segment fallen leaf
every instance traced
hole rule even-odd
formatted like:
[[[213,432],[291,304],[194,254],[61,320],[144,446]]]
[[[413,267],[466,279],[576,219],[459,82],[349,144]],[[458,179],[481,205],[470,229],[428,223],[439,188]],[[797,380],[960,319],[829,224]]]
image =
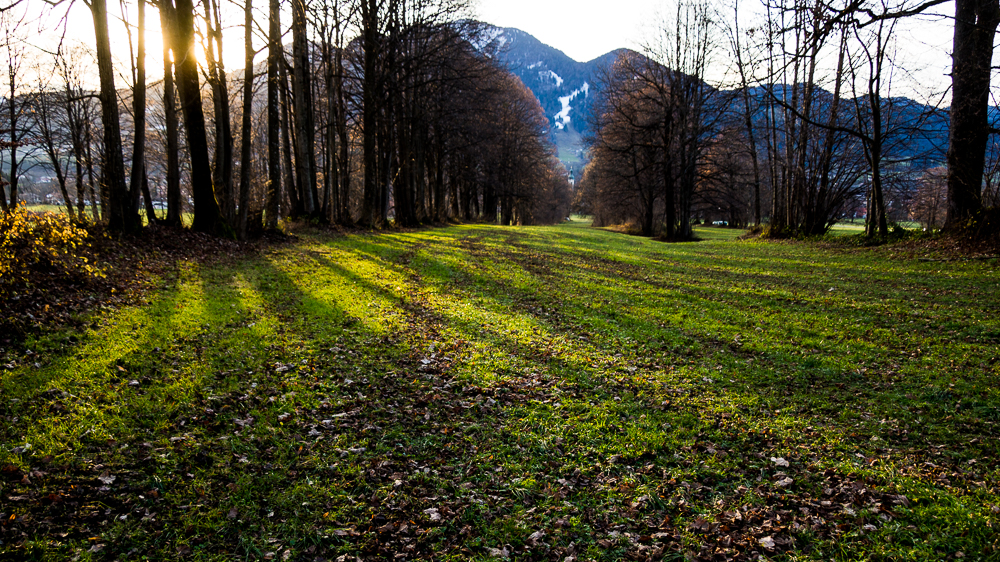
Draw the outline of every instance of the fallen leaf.
[[[493,548],[491,547],[487,547],[487,552],[492,556],[507,559],[510,555],[510,551],[506,547],[502,549]]]
[[[759,539],[759,545],[768,550],[773,550],[775,547],[775,542],[771,536],[766,536]]]

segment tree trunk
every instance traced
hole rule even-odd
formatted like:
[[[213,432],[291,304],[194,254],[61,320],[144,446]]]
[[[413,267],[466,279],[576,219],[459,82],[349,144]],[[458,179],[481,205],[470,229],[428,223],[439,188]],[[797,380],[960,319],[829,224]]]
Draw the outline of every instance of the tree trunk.
[[[163,54],[164,66],[163,97],[166,135],[166,172],[167,194],[167,212],[165,224],[179,228],[182,224],[182,198],[180,186],[178,121],[175,100],[174,73],[174,66],[170,58],[170,45],[173,44],[172,31],[169,21],[170,7],[160,6],[161,33],[164,38]]]
[[[83,108],[84,146],[86,153],[86,161],[87,179],[89,188],[92,207],[92,212],[95,223],[100,222],[103,216],[107,216],[107,209],[102,200],[100,206],[98,200],[98,196],[95,184],[95,180],[93,156],[93,122],[89,103],[84,103]]]
[[[146,132],[145,121],[146,90],[145,79],[145,0],[138,0],[138,42],[136,66],[136,80],[133,94],[134,140],[129,195],[129,206],[127,210],[126,219],[128,230],[139,230],[142,225],[138,212],[139,198],[145,176],[144,156]],[[155,220],[155,215],[149,221]]]
[[[744,125],[747,131],[753,175],[753,190],[754,196],[753,209],[755,226],[761,226],[761,181],[753,116],[750,100],[749,82],[747,76],[745,63],[742,56],[740,37],[738,2],[734,2],[734,19],[735,31],[733,35],[734,49],[737,67],[740,76],[741,86],[741,95],[744,107]]]
[[[227,224],[235,225],[236,196],[233,184],[233,147],[234,143],[232,131],[228,84],[222,57],[222,34],[218,3],[214,0],[206,0],[204,4],[207,33],[205,50],[209,71],[208,76],[212,91],[215,126],[215,159],[213,171],[213,183],[222,215]]]
[[[375,0],[362,0],[362,35],[364,54],[364,73],[362,81],[362,101],[363,161],[364,185],[360,223],[367,227],[381,226],[377,220],[378,212],[378,182],[379,174],[376,142],[379,110],[376,102],[383,93],[379,91],[379,82],[376,75],[379,61],[378,44],[378,9],[379,3]]]
[[[290,104],[288,98],[288,85],[286,63],[282,52],[279,64],[281,111],[281,128],[283,152],[283,164],[284,172],[283,179],[285,192],[288,196],[290,204],[290,216],[296,216],[301,215],[303,211],[300,199],[295,188],[295,169],[292,164],[291,130]]]
[[[969,222],[982,207],[981,191],[986,149],[989,132],[988,111],[991,69],[995,35],[1000,19],[1000,0],[955,0],[956,12],[953,50],[951,122],[948,155],[948,203],[945,230],[959,230],[969,226]]]
[[[148,224],[152,224],[157,221],[149,187],[148,173],[146,169],[144,168],[141,173],[142,177],[142,181],[140,187],[142,196],[145,203],[145,210]]]
[[[172,47],[178,59],[175,63],[176,78],[181,107],[184,117],[190,155],[191,175],[191,187],[194,203],[193,230],[215,234],[227,233],[212,183],[212,173],[208,155],[208,144],[201,98],[194,37],[194,16],[192,0],[176,0],[172,21]],[[169,6],[172,0],[160,0],[162,6]]]
[[[101,179],[102,187],[107,190],[108,197],[104,202],[108,208],[108,228],[113,231],[125,231],[131,224],[125,216],[128,210],[128,190],[125,183],[125,174],[120,127],[120,119],[108,29],[106,4],[105,0],[92,0],[90,6],[95,27],[96,51],[100,84],[100,99],[102,110],[104,149],[104,159],[101,171]]]
[[[3,182],[0,180],[0,200],[4,211],[16,209],[18,202],[18,164],[17,155],[18,141],[17,136],[18,114],[16,107],[16,89],[15,72],[13,66],[13,61],[9,61],[8,72],[10,95],[8,99],[9,119],[8,124],[10,128],[10,166],[8,176],[9,189],[10,195],[8,200],[3,192]]]
[[[268,171],[267,201],[266,214],[266,229],[271,230],[276,230],[279,210],[281,179],[280,111],[278,89],[280,59],[283,55],[280,40],[280,0],[269,0],[269,19],[267,73],[267,83]]]
[[[353,220],[349,203],[350,199],[350,184],[351,180],[350,159],[350,141],[347,125],[347,106],[343,84],[343,78],[344,70],[342,60],[344,50],[338,46],[334,56],[336,72],[334,76],[335,84],[335,94],[337,102],[336,125],[339,142],[338,174],[340,182],[338,188],[340,194],[338,198],[340,206],[338,213],[340,223],[346,225],[352,224]],[[338,36],[342,32],[338,26]]]
[[[251,159],[251,124],[253,84],[253,68],[254,52],[252,44],[252,0],[245,0],[245,49],[243,101],[241,131],[241,164],[239,190],[238,238],[245,240],[247,236]]]
[[[298,190],[304,213],[314,217],[318,211],[314,146],[314,121],[311,90],[310,65],[308,46],[305,0],[292,0],[293,64],[292,86],[296,140],[295,144],[296,154],[295,162]]]
[[[841,99],[841,90],[843,82],[843,66],[845,61],[847,32],[845,27],[842,31],[833,96],[830,107],[830,113],[824,146],[819,168],[820,176],[819,188],[815,197],[817,204],[826,200],[830,182],[830,175],[833,159],[833,151],[835,140],[835,134],[834,127],[838,124]],[[827,230],[827,224],[823,222],[821,231],[814,232],[814,234],[821,234]]]
[[[80,125],[78,121],[75,123],[71,124],[75,165],[75,174],[77,193],[77,211],[81,220],[85,220],[86,204],[86,185],[84,181],[84,168],[83,163],[84,157],[80,135],[80,131],[78,129]],[[67,105],[67,112],[71,110]]]
[[[60,146],[57,138],[56,126],[52,115],[55,96],[44,91],[42,84],[40,82],[37,100],[32,110],[37,116],[37,123],[44,151],[56,176],[57,183],[70,219],[75,219],[75,210],[66,185],[67,181],[68,161],[64,168]]]
[[[81,100],[74,100],[75,95],[68,62],[60,56],[60,65],[64,80],[64,102],[72,148],[74,161],[77,198],[77,213],[81,220],[85,220],[86,207],[85,203],[86,195],[86,185],[84,181],[84,161],[85,157],[83,147],[83,128],[82,117],[79,104],[85,102]]]
[[[339,222],[337,212],[339,205],[337,198],[339,194],[337,174],[339,170],[336,161],[337,155],[335,125],[335,116],[337,112],[333,81],[333,70],[332,42],[324,19],[324,29],[322,35],[322,45],[324,76],[323,84],[326,101],[326,122],[323,127],[323,137],[324,141],[323,150],[324,157],[323,166],[324,171],[323,184],[323,214],[325,219],[335,224]]]

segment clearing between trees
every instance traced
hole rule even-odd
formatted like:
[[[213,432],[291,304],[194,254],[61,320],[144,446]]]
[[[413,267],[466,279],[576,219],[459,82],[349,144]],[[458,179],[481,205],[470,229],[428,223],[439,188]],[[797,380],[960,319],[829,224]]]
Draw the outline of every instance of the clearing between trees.
[[[996,260],[929,262],[888,250],[731,240],[730,231],[701,229],[702,243],[668,244],[595,229],[576,221],[553,227],[464,226],[371,235],[304,234],[297,242],[210,263],[180,262],[160,278],[147,303],[95,313],[85,330],[35,336],[0,364],[0,540],[0,560],[249,559],[302,560],[584,560],[657,559],[892,560],[997,559],[1000,555],[1000,476],[999,469],[1000,281]]]

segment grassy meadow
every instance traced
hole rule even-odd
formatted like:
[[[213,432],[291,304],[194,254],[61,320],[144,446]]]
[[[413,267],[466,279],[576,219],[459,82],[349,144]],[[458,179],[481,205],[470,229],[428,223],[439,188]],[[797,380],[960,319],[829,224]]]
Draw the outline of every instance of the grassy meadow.
[[[738,241],[732,230],[702,229],[702,243],[670,244],[600,230],[578,220],[553,227],[457,226],[416,231],[338,236],[315,232],[249,257],[226,257],[211,263],[182,262],[159,278],[146,304],[94,313],[83,332],[52,332],[5,351],[0,366],[0,560],[729,560],[1000,560],[1000,389],[1000,278],[996,260],[925,262],[865,249],[795,242]]]

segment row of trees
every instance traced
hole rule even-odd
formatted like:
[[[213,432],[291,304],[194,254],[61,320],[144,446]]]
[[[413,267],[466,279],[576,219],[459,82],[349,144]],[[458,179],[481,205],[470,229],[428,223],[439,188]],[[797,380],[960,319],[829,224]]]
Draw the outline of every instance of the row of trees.
[[[593,194],[597,223],[616,222],[633,209],[637,211],[641,233],[653,235],[657,209],[662,209],[663,233],[668,239],[689,239],[692,235],[690,221],[694,191],[698,183],[699,167],[707,147],[707,133],[723,113],[711,108],[712,91],[704,81],[711,48],[712,21],[708,4],[696,2],[678,2],[673,26],[664,28],[661,39],[647,56],[624,51],[600,78],[602,93],[593,114],[592,162],[585,171],[581,183],[582,191]]]
[[[592,161],[581,180],[582,197],[599,222],[634,222],[644,234],[687,239],[692,218],[711,216],[739,225],[766,223],[770,235],[821,234],[847,214],[865,215],[868,235],[886,235],[892,208],[905,200],[922,201],[913,210],[926,217],[932,185],[941,185],[934,154],[943,154],[943,146],[935,146],[934,134],[949,126],[946,212],[931,211],[936,223],[945,215],[948,228],[963,228],[991,203],[991,175],[984,176],[988,138],[989,65],[1000,6],[996,0],[959,0],[957,4],[951,109],[946,116],[897,95],[902,68],[894,39],[901,21],[929,10],[941,1],[781,0],[764,2],[761,17],[747,29],[737,1],[725,11],[708,3],[678,0],[660,39],[639,53],[624,53],[601,78],[602,94],[593,118]],[[732,62],[730,88],[710,86],[707,82],[715,56],[724,51]]]
[[[259,228],[274,228],[281,217],[304,218],[337,224],[382,227],[392,221],[401,226],[454,219],[528,223],[557,221],[569,211],[568,181],[547,140],[548,123],[533,95],[478,45],[479,27],[463,16],[467,6],[457,1],[290,0],[291,50],[283,46],[282,4],[271,0],[262,26],[250,0],[242,5],[245,71],[229,74],[223,62],[223,30],[233,28],[218,0],[156,0],[164,46],[163,79],[146,84],[146,5],[139,0],[132,32],[131,84],[118,88],[111,56],[105,0],[91,0],[97,49],[91,51],[60,46],[51,56],[35,55],[37,85],[24,82],[27,47],[8,32],[10,94],[4,101],[8,185],[2,198],[5,209],[18,203],[19,153],[35,152],[56,175],[68,212],[83,215],[85,200],[100,202],[100,217],[114,230],[135,230],[141,227],[140,208],[150,221],[180,225],[182,211],[193,210],[193,229],[217,234],[246,236]],[[267,64],[255,68],[254,32],[267,35]],[[87,58],[96,58],[100,90],[87,91]],[[9,9],[0,15],[13,31],[23,22]]]

